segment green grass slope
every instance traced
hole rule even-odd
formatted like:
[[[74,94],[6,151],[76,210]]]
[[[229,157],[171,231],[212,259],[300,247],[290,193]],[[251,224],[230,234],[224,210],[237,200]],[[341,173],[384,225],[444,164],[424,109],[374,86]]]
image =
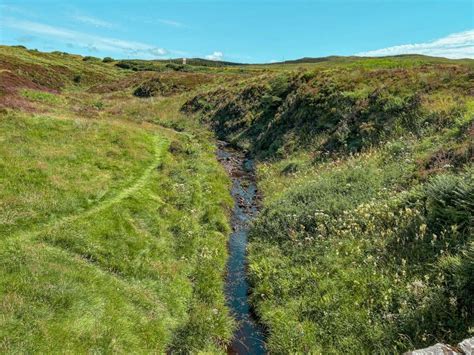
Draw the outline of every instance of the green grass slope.
[[[211,137],[206,131],[181,117],[178,110],[183,101],[182,90],[167,98],[138,99],[132,94],[149,76],[119,68],[112,63],[103,63],[61,53],[42,53],[21,48],[1,47],[0,54],[0,242],[0,352],[5,353],[97,352],[140,353],[160,353],[171,350],[221,352],[232,336],[233,322],[225,305],[223,286],[229,227],[226,215],[231,205],[227,176],[215,159]],[[176,76],[172,70],[166,82],[172,86]],[[197,89],[201,81],[189,80]],[[178,128],[181,133],[163,126]]]
[[[269,333],[268,344],[270,351],[277,353],[393,353],[426,346],[438,342],[456,343],[472,334],[474,327],[474,253],[474,172],[473,168],[474,90],[474,61],[455,61],[417,56],[405,56],[397,58],[337,58],[323,62],[272,66],[273,70],[234,86],[196,95],[183,106],[183,111],[196,114],[204,122],[209,123],[220,137],[249,150],[257,157],[258,180],[264,196],[264,208],[252,227],[249,248],[249,275],[252,287],[251,301]]]

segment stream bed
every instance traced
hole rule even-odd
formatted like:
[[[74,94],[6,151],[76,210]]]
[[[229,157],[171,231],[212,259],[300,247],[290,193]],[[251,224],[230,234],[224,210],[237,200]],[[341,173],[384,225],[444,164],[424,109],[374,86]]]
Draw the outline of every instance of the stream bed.
[[[266,354],[263,329],[256,320],[250,306],[248,298],[249,287],[246,274],[246,251],[249,228],[249,222],[258,214],[258,192],[255,180],[253,161],[242,152],[229,147],[225,142],[219,142],[217,153],[218,160],[222,163],[232,180],[231,194],[235,202],[231,221],[233,230],[228,243],[229,256],[227,266],[226,289],[225,289],[228,305],[234,317],[238,323],[238,327],[234,335],[234,339],[228,350],[228,354]]]

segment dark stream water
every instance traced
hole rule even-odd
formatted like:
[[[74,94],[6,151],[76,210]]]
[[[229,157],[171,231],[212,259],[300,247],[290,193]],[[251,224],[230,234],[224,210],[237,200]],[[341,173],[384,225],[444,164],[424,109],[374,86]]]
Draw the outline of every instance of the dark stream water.
[[[234,340],[228,350],[228,354],[265,354],[264,332],[252,313],[248,300],[249,287],[246,275],[246,250],[249,227],[249,222],[254,218],[258,211],[258,194],[255,181],[253,161],[240,152],[229,147],[221,141],[218,150],[218,159],[225,167],[233,182],[231,193],[234,199],[235,204],[232,215],[232,222],[233,232],[230,237],[228,245],[229,253],[227,268],[226,293],[228,305],[238,323],[238,328],[234,335]]]

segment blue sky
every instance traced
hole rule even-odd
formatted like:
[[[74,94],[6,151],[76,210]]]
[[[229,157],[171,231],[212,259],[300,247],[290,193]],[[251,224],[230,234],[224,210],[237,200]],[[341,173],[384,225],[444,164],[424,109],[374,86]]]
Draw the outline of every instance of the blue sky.
[[[86,55],[132,58],[204,57],[231,61],[256,63],[332,55],[385,55],[407,53],[415,53],[456,58],[463,57],[474,57],[474,0],[268,0],[175,0],[171,1],[79,0],[62,1],[52,0],[0,0],[0,43],[10,45],[19,44],[45,51],[57,50]]]

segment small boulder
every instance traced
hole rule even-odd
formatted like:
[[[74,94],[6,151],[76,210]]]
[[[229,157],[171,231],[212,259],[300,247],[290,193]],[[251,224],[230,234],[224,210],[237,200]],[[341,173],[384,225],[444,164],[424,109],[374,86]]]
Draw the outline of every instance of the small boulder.
[[[465,354],[470,355],[474,355],[474,337],[473,337],[466,339],[459,343],[458,346]]]
[[[408,352],[407,352],[403,355],[453,355],[462,354],[458,352],[455,349],[448,345],[440,343],[438,343],[434,345],[427,348],[415,350]]]

